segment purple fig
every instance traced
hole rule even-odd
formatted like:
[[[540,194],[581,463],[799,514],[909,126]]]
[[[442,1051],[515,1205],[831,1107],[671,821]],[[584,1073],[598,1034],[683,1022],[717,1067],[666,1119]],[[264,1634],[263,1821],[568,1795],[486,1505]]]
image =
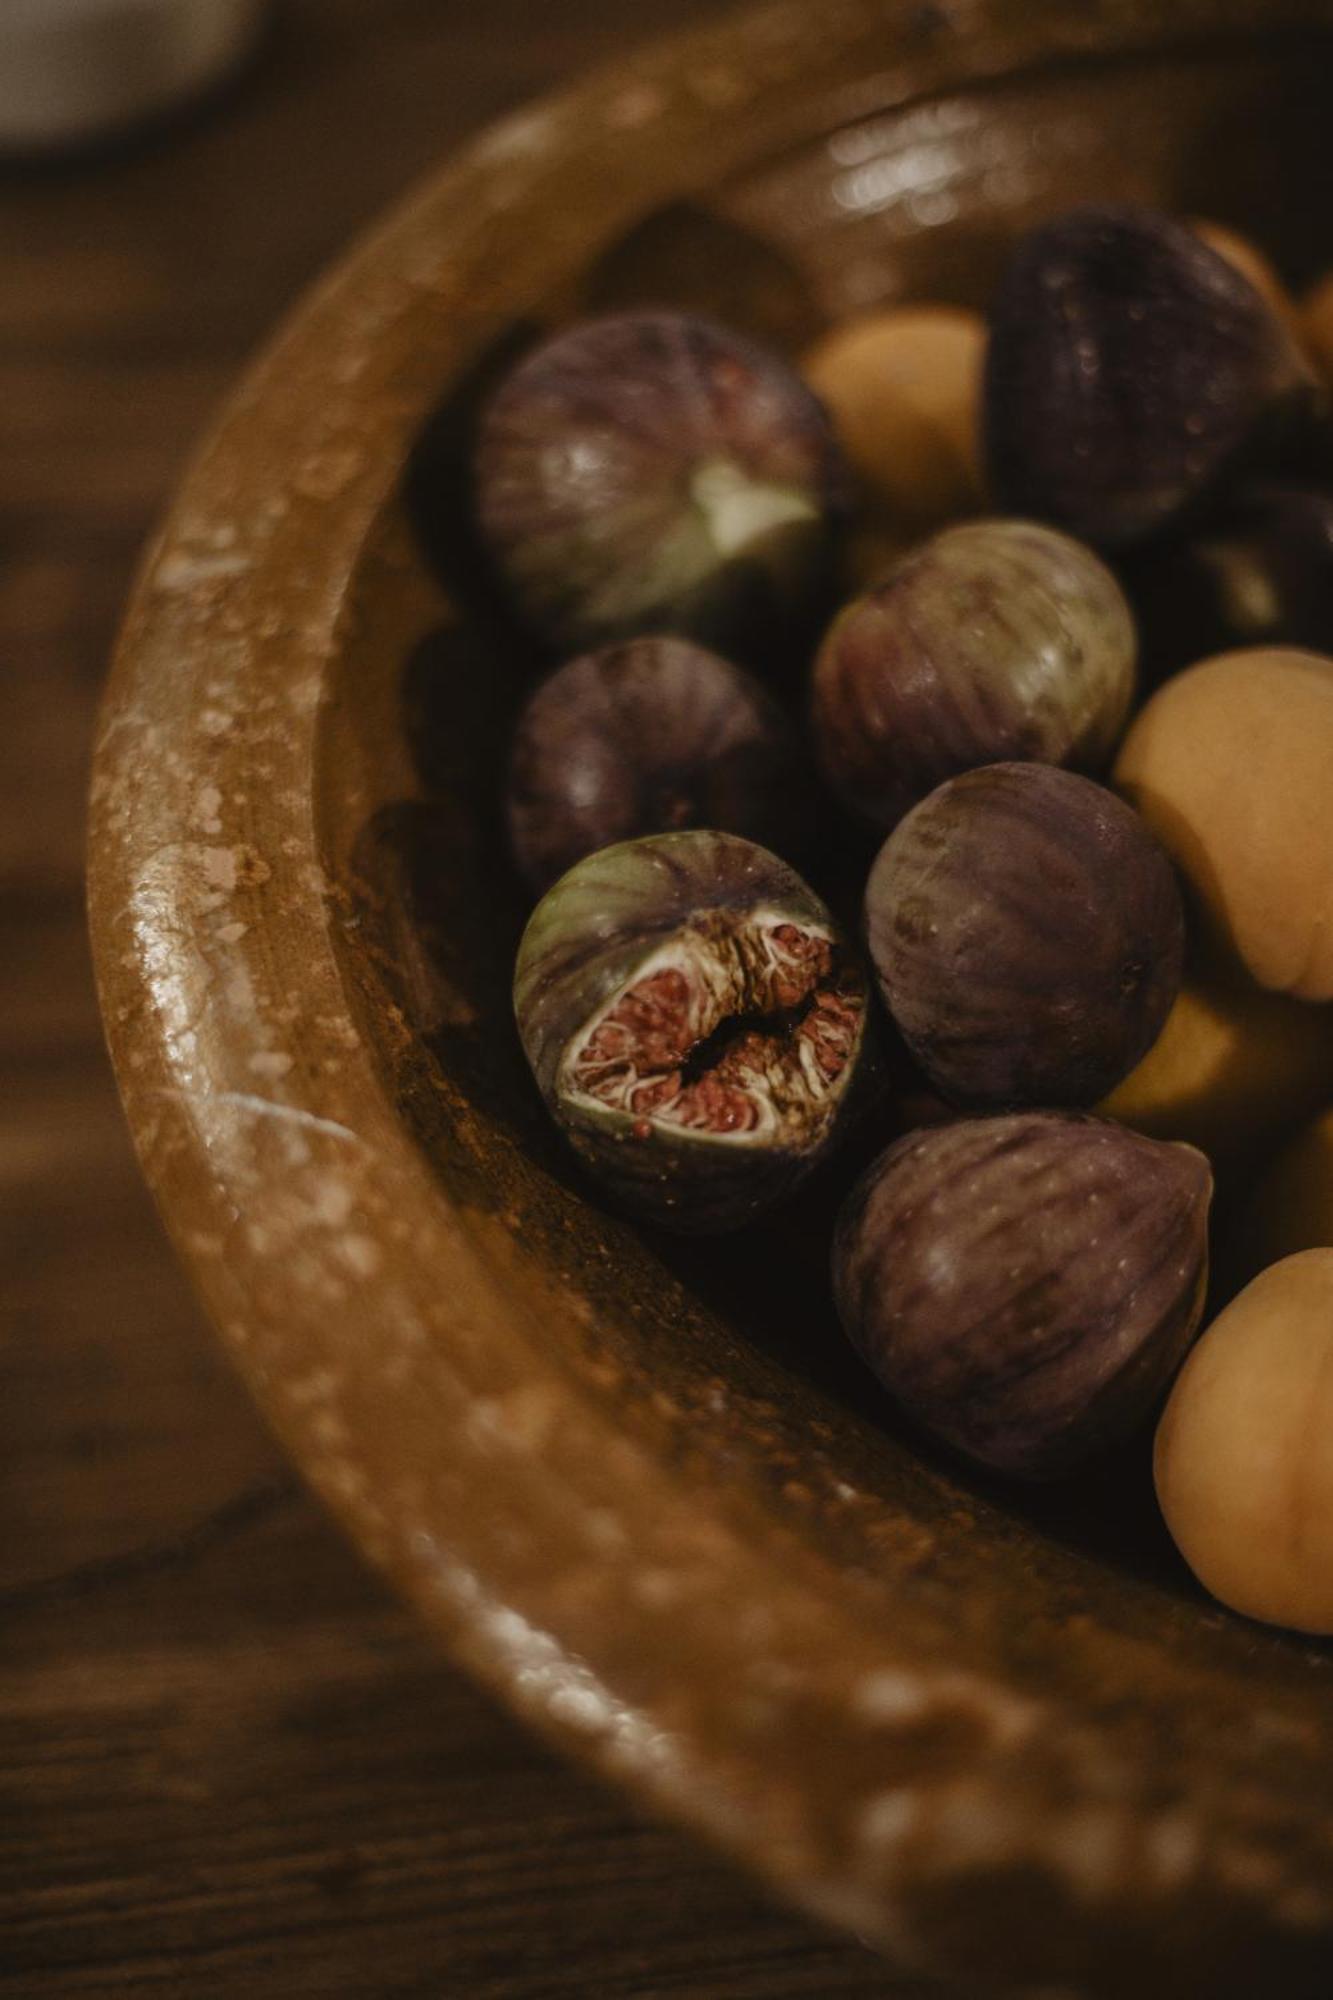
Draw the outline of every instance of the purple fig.
[[[1052,522],[1098,546],[1121,548],[1156,533],[1207,493],[1226,471],[1312,422],[1325,405],[1312,371],[1280,317],[1238,268],[1184,224],[1149,209],[1104,206],[1073,209],[1022,238],[993,298],[983,397],[984,448],[990,485],[1000,508]]]
[[[1170,862],[1143,820],[1118,797],[1084,777],[1038,763],[990,765],[947,781],[908,814],[883,844],[865,891],[868,940],[885,1000],[913,1056],[937,1088],[954,1103],[978,1108],[1095,1104],[1129,1072],[1156,1039],[1179,988],[1185,939],[1181,898]]]
[[[793,856],[806,842],[812,805],[809,780],[792,723],[778,702],[746,671],[684,639],[643,637],[601,649],[564,665],[537,689],[520,715],[512,753],[506,806],[512,845],[521,871],[536,890],[544,890],[578,860],[606,845],[652,833],[707,827],[738,834]]]
[[[963,770],[1000,760],[1027,759],[1096,771],[1108,763],[1125,725],[1135,690],[1136,641],[1131,614],[1115,578],[1091,552],[1062,534],[1028,522],[989,520],[947,528],[904,557],[878,586],[846,608],[831,627],[815,663],[812,718],[824,773],[847,806],[886,830],[941,781]]]
[[[1292,484],[1255,484],[1237,491],[1210,523],[1136,551],[1123,567],[1123,579],[1142,626],[1146,665],[1156,679],[1220,652],[1260,645],[1296,646],[1323,652],[1333,649],[1333,492]]]
[[[1207,1159],[1191,1147],[1146,1139],[1106,1120],[1069,1113],[1031,1112],[963,1121],[908,1135],[889,1148],[855,1188],[837,1225],[833,1269],[838,1310],[850,1339],[889,1391],[924,1428],[989,1468],[1034,1479],[1057,1476],[1119,1440],[1149,1415],[1186,1351],[1202,1309],[1207,1270],[1207,1220],[1212,1184]]]
[[[818,898],[783,861],[750,842],[713,830],[650,837],[602,849],[575,865],[542,899],[523,934],[515,974],[514,1011],[525,1052],[546,1104],[583,1160],[625,1208],[672,1229],[704,1233],[736,1228],[797,1186],[839,1136],[864,1066],[868,988],[859,960]]]
[[[815,397],[784,363],[753,342],[700,317],[664,311],[640,311],[576,324],[544,342],[511,373],[483,413],[476,456],[476,496],[482,532],[521,616],[545,641],[572,649],[652,629],[682,633],[750,654],[817,610],[848,482],[829,423]]]

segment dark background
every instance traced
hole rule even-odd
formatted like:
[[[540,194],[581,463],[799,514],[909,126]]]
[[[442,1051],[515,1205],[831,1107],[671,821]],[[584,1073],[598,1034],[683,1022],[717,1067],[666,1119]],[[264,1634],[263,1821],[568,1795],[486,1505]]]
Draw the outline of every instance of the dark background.
[[[716,2000],[848,1999],[889,1989],[875,1960],[765,1905],[758,1892],[678,1835],[640,1824],[625,1805],[547,1755],[441,1662],[288,1474],[221,1358],[170,1256],[139,1181],[103,1054],[84,936],[81,872],[86,761],[99,685],[136,554],[201,427],[252,347],[350,233],[487,118],[639,39],[717,10],[700,0],[310,0],[287,7],[248,73],[191,116],[94,160],[0,171],[0,1991],[35,1996],[125,1992],[206,1995],[716,1996]]]

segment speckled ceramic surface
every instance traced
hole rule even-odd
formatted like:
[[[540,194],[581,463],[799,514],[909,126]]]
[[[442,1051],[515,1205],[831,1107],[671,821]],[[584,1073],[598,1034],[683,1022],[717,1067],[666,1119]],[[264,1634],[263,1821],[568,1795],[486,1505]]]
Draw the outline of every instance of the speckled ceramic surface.
[[[146,561],[107,698],[95,782],[91,897],[106,1018],[133,1129],[178,1248],[272,1423],[361,1545],[417,1602],[453,1652],[544,1731],[746,1859],[788,1895],[970,1995],[1291,1997],[1333,1989],[1333,1662],[1325,1648],[1247,1626],[1197,1595],[1155,1524],[1141,1464],[1036,1500],[967,1482],[905,1437],[836,1334],[822,1269],[827,1190],[737,1249],[663,1244],[590,1203],[540,1114],[508,1020],[508,966],[523,911],[498,838],[495,775],[526,661],[479,591],[457,502],[459,441],[475,385],[537,325],[589,306],[648,299],[705,305],[790,347],[845,310],[899,294],[980,299],[1014,228],[1081,195],[1146,195],[1254,229],[1299,280],[1333,257],[1322,195],[1333,8],[1251,0],[1005,5],[1002,0],[776,4],[656,52],[493,131],[434,179],[309,299],[229,407]]]

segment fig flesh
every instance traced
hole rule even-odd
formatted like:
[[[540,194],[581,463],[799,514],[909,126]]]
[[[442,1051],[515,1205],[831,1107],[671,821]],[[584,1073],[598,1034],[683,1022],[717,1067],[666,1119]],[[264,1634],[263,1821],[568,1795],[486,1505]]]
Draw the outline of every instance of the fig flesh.
[[[519,1037],[547,1106],[584,1162],[627,1210],[673,1229],[704,1234],[738,1227],[795,1187],[826,1153],[840,1132],[865,1065],[868,988],[863,969],[822,903],[784,862],[751,842],[711,830],[648,837],[601,850],[570,869],[536,907],[520,945],[514,988]]]

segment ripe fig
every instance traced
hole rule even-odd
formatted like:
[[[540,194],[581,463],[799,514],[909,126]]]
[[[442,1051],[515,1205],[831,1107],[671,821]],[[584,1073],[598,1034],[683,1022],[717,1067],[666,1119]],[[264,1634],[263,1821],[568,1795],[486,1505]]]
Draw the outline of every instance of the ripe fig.
[[[889,1147],[854,1190],[838,1223],[833,1264],[837,1308],[850,1339],[889,1391],[923,1427],[984,1465],[1033,1480],[1058,1476],[1117,1441],[1147,1415],[1179,1364],[1199,1320],[1204,1298],[1211,1177],[1206,1158],[1189,1146],[1150,1140],[1094,1116],[1031,1112],[955,1123],[911,1134]]]
[[[1182,904],[1170,862],[1145,823],[1123,801],[1085,777],[1040,764],[1004,762],[949,779],[903,819],[876,857],[865,895],[869,945],[886,1002],[914,1057],[944,1096],[962,1106],[1091,1105],[1113,1088],[1155,1041],[1180,986],[1184,938]]]
[[[1000,507],[1053,522],[1096,545],[1117,549],[1154,534],[1207,492],[1242,456],[1259,453],[1324,407],[1313,374],[1288,328],[1241,271],[1184,224],[1151,210],[1106,206],[1073,209],[1030,233],[1017,245],[993,300],[983,399],[984,446],[991,486]]]
[[[1098,558],[1062,533],[1027,522],[988,520],[948,528],[905,556],[876,587],[847,607],[834,622],[817,657],[813,685],[813,719],[820,759],[830,783],[849,807],[885,830],[945,778],[987,762],[1027,759],[1096,771],[1109,761],[1127,720],[1135,688],[1136,643],[1133,621],[1119,585]]]
[[[1124,567],[1123,577],[1143,633],[1145,659],[1154,680],[1220,652],[1263,644],[1298,646],[1326,652],[1333,648],[1333,492],[1296,484],[1257,483],[1237,491],[1206,527],[1170,537],[1139,552]]]
[[[607,845],[648,834],[704,827],[739,834],[792,855],[806,842],[812,809],[810,783],[793,725],[780,704],[747,672],[684,639],[644,637],[612,645],[567,663],[536,690],[519,718],[511,760],[506,804],[512,846],[521,871],[539,893],[585,855]]]
[[[511,372],[483,413],[474,467],[481,530],[521,616],[547,642],[573,649],[653,628],[751,652],[815,612],[831,559],[834,527],[846,506],[847,478],[828,420],[816,398],[785,364],[755,343],[698,316],[643,310],[575,324],[544,342]]]
[[[713,830],[652,836],[601,850],[578,863],[545,895],[527,926],[518,955],[513,996],[520,1038],[546,1104],[583,1160],[626,1209],[675,1230],[706,1233],[738,1227],[795,1187],[830,1148],[849,1108],[865,1056],[868,992],[865,972],[822,903],[784,862],[751,842]]]

